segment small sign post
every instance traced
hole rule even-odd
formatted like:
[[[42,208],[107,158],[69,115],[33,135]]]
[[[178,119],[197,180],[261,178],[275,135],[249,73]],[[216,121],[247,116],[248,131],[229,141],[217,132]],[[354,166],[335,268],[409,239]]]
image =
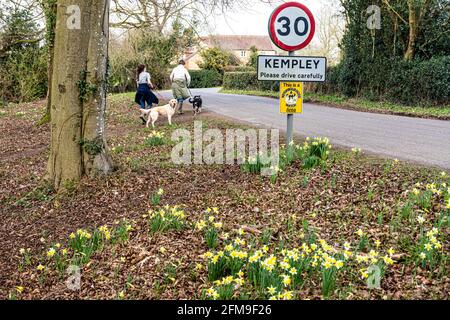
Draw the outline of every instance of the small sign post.
[[[280,113],[287,114],[301,114],[303,111],[303,82],[280,82]]]
[[[302,113],[303,109],[303,82],[321,82],[325,81],[326,75],[326,58],[322,57],[299,57],[295,56],[295,51],[302,49],[308,45],[313,39],[315,32],[315,20],[313,15],[309,9],[304,5],[297,2],[289,2],[283,4],[276,8],[270,17],[269,22],[269,34],[272,41],[276,46],[285,51],[289,51],[289,56],[258,56],[258,80],[264,81],[275,80],[281,81],[280,86],[280,112],[287,114],[286,149],[288,153],[291,148],[291,143],[293,140],[293,127],[294,113]]]

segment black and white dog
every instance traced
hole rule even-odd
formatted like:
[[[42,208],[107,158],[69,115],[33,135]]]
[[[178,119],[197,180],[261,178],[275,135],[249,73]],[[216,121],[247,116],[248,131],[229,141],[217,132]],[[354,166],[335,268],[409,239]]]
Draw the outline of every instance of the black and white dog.
[[[201,113],[202,109],[203,103],[202,99],[200,95],[197,95],[192,98],[189,99],[189,102],[194,105],[193,106],[194,115]]]

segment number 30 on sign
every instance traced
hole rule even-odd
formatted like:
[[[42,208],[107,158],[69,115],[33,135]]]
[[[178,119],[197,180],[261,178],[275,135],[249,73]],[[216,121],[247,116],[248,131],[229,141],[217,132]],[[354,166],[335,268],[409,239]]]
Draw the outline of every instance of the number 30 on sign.
[[[280,82],[280,113],[286,113],[291,114],[298,113],[302,113],[303,109],[303,83],[299,82]]]

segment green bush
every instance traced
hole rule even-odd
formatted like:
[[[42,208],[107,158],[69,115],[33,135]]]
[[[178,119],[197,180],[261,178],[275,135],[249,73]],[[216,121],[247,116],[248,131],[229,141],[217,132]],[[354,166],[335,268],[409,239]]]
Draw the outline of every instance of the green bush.
[[[218,87],[222,85],[223,79],[223,75],[218,72],[219,71],[213,70],[194,70],[189,72],[191,73],[190,74],[192,79],[190,87],[193,88],[205,88]]]
[[[325,83],[309,84],[306,87],[308,91],[326,94],[340,94],[352,97],[352,96],[361,97],[376,101],[383,100],[412,105],[445,105],[449,103],[450,97],[450,56],[436,57],[429,60],[421,61],[406,61],[402,59],[380,59],[376,62],[377,68],[373,69],[359,69],[358,81],[353,81],[354,77],[351,73],[356,70],[349,67],[348,61],[340,64],[327,70],[327,80]]]
[[[47,47],[39,45],[38,32],[38,27],[31,17],[29,12],[25,10],[6,8],[8,9],[4,25],[0,25],[0,104],[5,104],[11,102],[17,102],[30,101],[45,97],[47,90]]]
[[[425,61],[400,62],[396,64],[391,73],[389,79],[386,84],[386,91],[389,98],[403,103],[412,104],[444,105],[449,103],[450,99],[450,56],[432,58]]]
[[[229,72],[225,73],[223,83],[223,88],[229,90],[251,90],[268,91],[272,91],[277,92],[279,89],[279,81],[257,81],[257,73],[253,71],[254,72]]]
[[[255,72],[256,68],[251,66],[244,66],[241,65],[237,66],[228,66],[225,68],[225,72]]]

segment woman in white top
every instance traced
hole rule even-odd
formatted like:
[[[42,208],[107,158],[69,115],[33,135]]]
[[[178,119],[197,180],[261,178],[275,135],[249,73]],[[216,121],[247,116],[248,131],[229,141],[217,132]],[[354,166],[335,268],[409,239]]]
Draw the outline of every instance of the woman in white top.
[[[155,95],[150,89],[153,89],[154,87],[151,81],[151,76],[146,70],[146,66],[142,64],[138,66],[137,73],[137,83],[138,87],[137,92],[135,97],[135,101],[142,109],[146,109],[146,102],[147,104],[147,108],[152,108],[154,104],[159,105],[159,99]],[[146,123],[145,119],[141,118],[144,124]]]
[[[188,87],[191,81],[191,77],[188,71],[185,67],[185,60],[180,60],[178,66],[174,68],[170,76],[170,79],[172,83],[172,90],[174,98],[178,101],[177,109],[179,114],[183,114],[183,104],[184,100],[190,98],[190,93],[189,95]]]

